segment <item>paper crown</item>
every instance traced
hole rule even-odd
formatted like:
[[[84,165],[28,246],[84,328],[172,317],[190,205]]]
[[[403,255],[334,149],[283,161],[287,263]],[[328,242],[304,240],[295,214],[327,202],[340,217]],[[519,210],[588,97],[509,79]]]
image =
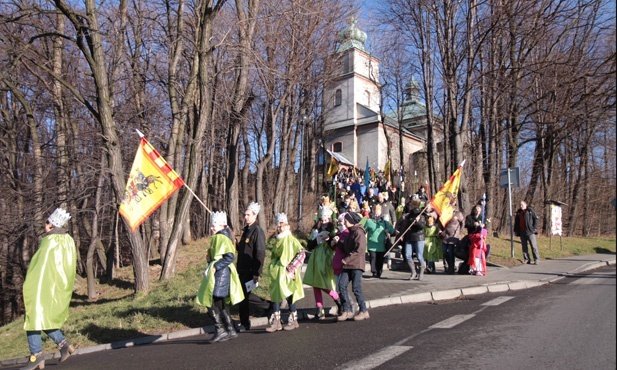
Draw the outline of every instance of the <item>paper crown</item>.
[[[319,217],[323,219],[324,218],[330,218],[333,212],[331,208],[328,206],[320,206],[319,209]]]
[[[251,211],[256,215],[259,213],[260,209],[261,208],[259,204],[255,202],[251,202],[246,209]]]
[[[225,212],[213,212],[211,215],[211,225],[223,225],[223,226],[227,225],[227,216]]]
[[[287,224],[288,223],[288,219],[286,214],[284,213],[280,213],[276,215],[276,222],[279,223],[283,223]]]
[[[47,219],[54,227],[59,228],[63,227],[66,223],[71,217],[70,214],[63,209],[61,208],[57,208]]]

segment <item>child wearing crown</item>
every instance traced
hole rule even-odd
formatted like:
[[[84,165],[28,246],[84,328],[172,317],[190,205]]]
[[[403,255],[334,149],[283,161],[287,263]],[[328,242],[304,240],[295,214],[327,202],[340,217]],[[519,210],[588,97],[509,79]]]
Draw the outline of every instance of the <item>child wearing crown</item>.
[[[272,333],[282,329],[287,330],[293,330],[299,327],[296,306],[296,302],[304,297],[304,293],[300,268],[304,262],[305,254],[304,249],[298,240],[292,235],[286,214],[282,213],[276,216],[277,228],[278,233],[276,244],[272,251],[269,272],[270,281],[269,290],[272,303],[272,315],[270,318],[269,326],[266,331]],[[283,300],[287,300],[290,312],[288,322],[284,327],[281,325],[280,304]]]
[[[45,365],[45,360],[42,346],[41,331],[45,332],[56,344],[60,352],[60,362],[66,361],[75,350],[69,341],[65,339],[60,329],[68,318],[69,306],[73,291],[76,268],[77,252],[74,241],[64,226],[71,217],[63,208],[57,208],[49,217],[45,224],[45,233],[42,237],[38,250],[31,259],[23,287],[23,296],[25,307],[25,317],[24,328],[27,332],[27,337],[31,355],[27,364],[22,369],[30,370],[39,368],[43,369]]]
[[[309,249],[312,251],[303,280],[304,284],[312,286],[317,308],[317,313],[316,317],[321,320],[325,318],[325,311],[323,307],[323,302],[322,291],[325,291],[335,302],[340,313],[342,308],[340,299],[336,289],[336,285],[332,263],[334,255],[334,249],[331,243],[331,239],[337,234],[331,219],[332,211],[330,207],[320,207],[319,212],[319,219],[312,231],[309,243]]]
[[[209,262],[204,274],[196,299],[197,303],[208,308],[208,313],[215,323],[215,335],[210,339],[211,343],[232,339],[238,337],[229,313],[226,308],[226,303],[235,305],[244,299],[241,283],[234,262],[236,254],[234,243],[231,238],[231,233],[227,225],[227,217],[225,212],[213,212],[211,216],[211,230],[214,234],[211,238],[208,252]]]

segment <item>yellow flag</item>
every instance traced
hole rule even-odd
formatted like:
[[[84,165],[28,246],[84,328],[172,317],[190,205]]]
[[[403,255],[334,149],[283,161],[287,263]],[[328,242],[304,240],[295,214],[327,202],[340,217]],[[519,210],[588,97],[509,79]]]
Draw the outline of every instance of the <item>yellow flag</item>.
[[[339,169],[338,168],[338,164],[334,157],[331,157],[331,161],[328,169],[327,176],[330,177],[331,177],[337,174]]]
[[[441,188],[437,194],[432,198],[431,202],[432,208],[439,214],[439,220],[444,227],[452,218],[453,212],[453,208],[450,204],[450,200],[457,197],[459,188],[461,175],[461,170],[465,162],[464,160],[461,164],[448,180]]]
[[[390,181],[391,173],[391,169],[390,171],[391,166],[391,162],[389,159],[385,166],[383,172],[385,177],[387,181]]]
[[[145,137],[142,137],[133,163],[119,211],[129,225],[132,231],[135,231],[140,224],[146,219],[166,200],[185,183],[164,159],[152,146]]]

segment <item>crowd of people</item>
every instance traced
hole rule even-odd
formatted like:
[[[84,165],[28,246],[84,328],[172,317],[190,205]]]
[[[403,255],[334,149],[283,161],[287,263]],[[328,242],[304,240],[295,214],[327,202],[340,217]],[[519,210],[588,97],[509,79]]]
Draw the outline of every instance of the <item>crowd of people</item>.
[[[249,297],[263,274],[269,275],[270,314],[267,332],[298,329],[297,301],[304,298],[303,284],[312,287],[316,305],[316,319],[325,319],[323,292],[331,297],[337,308],[337,321],[362,321],[370,317],[362,289],[367,252],[369,257],[371,273],[367,278],[382,278],[384,264],[391,268],[390,253],[397,245],[410,271],[409,280],[423,280],[425,274],[437,273],[436,265],[441,259],[445,274],[467,273],[479,276],[487,275],[486,260],[491,248],[486,242],[486,222],[490,222],[483,213],[483,201],[474,206],[470,214],[465,217],[457,207],[455,197],[449,197],[452,213],[445,223],[431,205],[426,187],[422,186],[407,201],[401,196],[399,204],[389,200],[391,195],[400,196],[395,187],[388,186],[387,190],[371,187],[363,190],[359,197],[355,190],[360,181],[351,177],[348,187],[339,192],[338,204],[325,195],[320,200],[307,246],[310,255],[304,277],[300,271],[308,255],[300,242],[291,232],[287,216],[283,213],[276,215],[277,234],[269,266],[264,266],[266,251],[266,235],[256,222],[261,206],[254,202],[249,204],[244,214],[245,225],[240,239],[236,246],[228,225],[226,212],[211,213],[211,236],[204,275],[196,296],[196,303],[205,307],[215,324],[215,332],[209,341],[214,343],[236,338],[237,334],[251,329]],[[26,314],[24,325],[31,354],[24,370],[43,369],[45,365],[40,335],[44,331],[57,345],[60,352],[60,362],[66,361],[75,350],[60,330],[67,318],[76,271],[76,252],[75,243],[65,227],[71,216],[59,207],[47,220],[39,248],[31,260],[23,287]],[[515,217],[514,231],[521,239],[525,263],[538,265],[539,255],[535,236],[538,232],[537,214],[522,200]],[[228,306],[239,305],[239,323],[233,323]],[[348,291],[350,283],[359,311],[354,314]],[[287,303],[289,315],[284,325],[281,319],[281,304]],[[455,261],[457,257],[463,260],[456,269]],[[462,236],[463,227],[468,233]]]

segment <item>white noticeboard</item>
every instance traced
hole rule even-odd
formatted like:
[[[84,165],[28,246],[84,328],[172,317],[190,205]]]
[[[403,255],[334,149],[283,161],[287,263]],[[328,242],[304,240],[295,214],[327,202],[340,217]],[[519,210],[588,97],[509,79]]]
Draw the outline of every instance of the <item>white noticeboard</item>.
[[[562,213],[561,206],[556,204],[552,204],[550,205],[551,215],[551,231],[552,235],[562,235]]]

